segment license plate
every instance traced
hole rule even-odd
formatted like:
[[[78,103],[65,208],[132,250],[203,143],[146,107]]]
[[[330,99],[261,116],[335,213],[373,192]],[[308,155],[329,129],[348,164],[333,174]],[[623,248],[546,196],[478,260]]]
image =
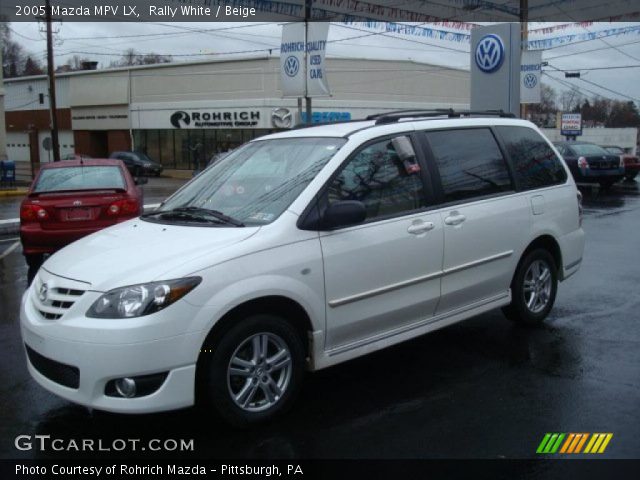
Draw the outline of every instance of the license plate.
[[[87,208],[75,208],[67,210],[66,215],[66,219],[69,221],[74,221],[91,220],[91,210]]]

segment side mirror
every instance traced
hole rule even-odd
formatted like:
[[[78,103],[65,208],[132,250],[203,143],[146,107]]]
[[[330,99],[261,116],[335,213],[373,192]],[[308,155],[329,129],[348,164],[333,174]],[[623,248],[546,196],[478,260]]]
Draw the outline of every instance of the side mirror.
[[[347,200],[349,201],[339,201],[330,205],[325,212],[323,216],[322,226],[326,229],[332,229],[355,225],[363,222],[366,217],[366,209],[363,203],[359,201]]]
[[[135,185],[144,185],[148,183],[148,178],[146,177],[134,177],[134,181]]]

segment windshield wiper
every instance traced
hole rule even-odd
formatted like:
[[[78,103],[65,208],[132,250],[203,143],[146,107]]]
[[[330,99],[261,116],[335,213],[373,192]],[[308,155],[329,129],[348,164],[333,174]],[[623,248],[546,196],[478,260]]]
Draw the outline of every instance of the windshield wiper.
[[[209,218],[213,217],[215,219],[223,222],[229,224],[239,227],[245,227],[244,223],[239,220],[225,214],[217,210],[212,210],[204,208],[192,206],[187,207],[181,207],[173,209],[174,211],[181,212],[194,213],[199,215],[203,215]]]
[[[221,212],[198,207],[180,207],[169,210],[161,210],[152,212],[142,215],[143,218],[147,218],[151,216],[161,216],[165,218],[187,218],[199,221],[218,224],[229,224],[238,227],[244,227],[245,225],[241,221],[225,215]]]
[[[200,215],[195,214],[188,212],[183,212],[172,210],[165,211],[156,211],[143,214],[140,218],[161,217],[164,219],[189,220],[193,221],[220,225],[222,222],[216,219],[207,218]]]

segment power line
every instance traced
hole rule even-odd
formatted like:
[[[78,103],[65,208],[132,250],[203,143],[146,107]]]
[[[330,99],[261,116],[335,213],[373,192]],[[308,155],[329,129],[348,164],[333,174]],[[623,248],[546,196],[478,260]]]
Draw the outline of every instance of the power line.
[[[553,60],[559,58],[563,58],[568,56],[572,56],[584,54],[593,52],[598,51],[607,50],[612,47],[599,47],[593,49],[559,55],[554,56],[547,59],[548,60]],[[626,46],[640,43],[640,40],[636,41],[630,42],[618,45],[618,47],[622,47]],[[575,44],[569,44],[563,46],[570,46]],[[594,40],[589,40],[592,41]]]
[[[582,81],[589,84],[614,94],[628,99],[636,102],[640,102],[640,100],[620,92],[611,89],[607,87],[603,86],[599,84],[583,78],[578,78],[578,80]],[[550,64],[547,65],[558,72],[563,73],[560,69]]]

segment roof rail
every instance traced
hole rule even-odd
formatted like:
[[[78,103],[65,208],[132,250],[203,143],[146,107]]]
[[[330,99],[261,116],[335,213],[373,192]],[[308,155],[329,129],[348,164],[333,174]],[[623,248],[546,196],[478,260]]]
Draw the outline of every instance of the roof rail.
[[[401,110],[367,116],[367,120],[375,120],[375,125],[384,124],[395,123],[405,118],[422,118],[447,116],[449,118],[459,118],[463,116],[498,116],[502,118],[515,118],[514,114],[500,110],[489,110],[479,111],[465,110],[443,109],[416,109],[412,110]]]
[[[335,125],[353,123],[364,122],[370,119],[363,119],[361,118],[359,119],[341,120],[325,122],[315,123],[311,124],[301,123],[293,126],[290,130],[295,130],[316,127],[330,125]]]

